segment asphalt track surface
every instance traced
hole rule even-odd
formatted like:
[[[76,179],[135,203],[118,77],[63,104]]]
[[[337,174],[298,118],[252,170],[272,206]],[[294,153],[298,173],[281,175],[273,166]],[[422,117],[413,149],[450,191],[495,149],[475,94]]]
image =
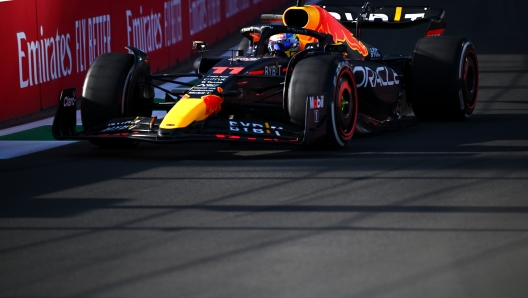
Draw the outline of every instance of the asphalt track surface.
[[[506,0],[500,1],[442,1],[449,23],[446,35],[470,36],[479,54],[481,85],[477,109],[470,121],[424,123],[401,130],[356,137],[344,151],[300,151],[294,147],[200,143],[163,146],[142,144],[133,150],[103,150],[82,142],[0,162],[0,297],[526,297],[528,293],[528,75],[528,4],[524,1]],[[403,5],[440,5],[435,1],[402,1]]]

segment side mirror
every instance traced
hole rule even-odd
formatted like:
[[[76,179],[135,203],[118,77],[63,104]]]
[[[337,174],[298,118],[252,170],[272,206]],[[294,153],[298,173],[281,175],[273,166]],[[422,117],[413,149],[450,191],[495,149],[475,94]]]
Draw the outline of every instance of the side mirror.
[[[202,41],[193,41],[193,45],[192,49],[195,50],[197,50],[201,52],[205,52],[207,49],[207,43]]]

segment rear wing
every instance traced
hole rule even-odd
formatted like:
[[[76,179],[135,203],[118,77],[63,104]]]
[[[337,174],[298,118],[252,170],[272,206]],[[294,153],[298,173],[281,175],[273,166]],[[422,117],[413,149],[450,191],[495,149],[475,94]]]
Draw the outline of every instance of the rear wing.
[[[341,4],[342,0],[321,0],[318,5],[304,5],[304,0],[298,0],[298,5],[287,8],[282,15],[271,14],[261,16],[262,22],[282,23],[286,26],[308,29],[329,34],[333,36],[335,42],[346,42],[350,49],[349,55],[357,53],[361,54],[363,58],[367,57],[369,52],[366,45],[376,45],[376,48],[369,46],[370,49],[375,49],[378,54],[380,49],[389,56],[393,55],[406,56],[412,55],[417,40],[425,36],[442,36],[446,26],[444,10],[438,8],[410,6],[385,6],[374,8],[368,1],[362,6]],[[389,30],[385,29],[406,29],[410,30]],[[364,29],[376,29],[374,30],[363,30]]]
[[[334,0],[321,0],[318,4],[330,13],[344,25],[349,28],[357,30],[356,35],[359,38],[361,28],[388,29],[402,29],[416,26],[425,23],[429,23],[429,27],[425,36],[438,36],[442,35],[447,24],[445,20],[445,12],[443,9],[431,7],[407,6],[388,6],[374,7],[367,1],[363,6],[342,4],[342,0],[338,1]]]
[[[346,27],[350,30],[355,30],[357,38],[360,38],[361,28],[382,29],[403,29],[417,26],[425,23],[429,23],[428,29],[425,36],[442,36],[447,24],[445,20],[445,11],[441,8],[413,6],[388,6],[374,7],[367,1],[363,6],[343,4],[343,0],[321,0],[317,5],[325,9]],[[283,23],[283,15],[269,14],[263,14],[261,20],[266,23]],[[299,1],[298,6],[304,6],[304,1]]]

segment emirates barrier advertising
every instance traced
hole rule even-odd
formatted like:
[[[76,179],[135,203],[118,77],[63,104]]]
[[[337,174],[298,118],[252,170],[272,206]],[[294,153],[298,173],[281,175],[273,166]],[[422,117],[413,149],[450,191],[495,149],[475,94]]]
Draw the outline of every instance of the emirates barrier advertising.
[[[264,14],[288,2],[284,0],[265,1],[261,0],[153,0],[148,1],[134,0],[92,0],[88,1],[74,0],[2,0],[0,4],[0,36],[3,52],[3,67],[0,77],[0,121],[30,114],[57,104],[60,91],[65,88],[74,87],[81,91],[86,71],[97,56],[109,52],[127,52],[125,46],[130,45],[142,49],[149,55],[153,72],[163,71],[175,65],[192,54],[191,47],[193,40],[202,40],[214,43]]]

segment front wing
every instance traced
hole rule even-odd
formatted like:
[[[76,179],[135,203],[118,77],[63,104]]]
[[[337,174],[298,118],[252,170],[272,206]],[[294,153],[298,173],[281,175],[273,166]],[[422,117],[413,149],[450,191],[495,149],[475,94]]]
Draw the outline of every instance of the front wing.
[[[52,130],[53,137],[58,140],[77,140],[128,139],[156,143],[175,143],[187,141],[212,141],[265,142],[276,142],[296,144],[302,144],[305,140],[305,131],[301,129],[277,122],[257,120],[244,120],[212,119],[196,122],[184,128],[166,130],[159,127],[162,120],[155,117],[127,117],[114,119],[104,124],[89,128],[79,132],[75,129],[76,125],[76,107],[75,88],[70,88],[62,91]]]

